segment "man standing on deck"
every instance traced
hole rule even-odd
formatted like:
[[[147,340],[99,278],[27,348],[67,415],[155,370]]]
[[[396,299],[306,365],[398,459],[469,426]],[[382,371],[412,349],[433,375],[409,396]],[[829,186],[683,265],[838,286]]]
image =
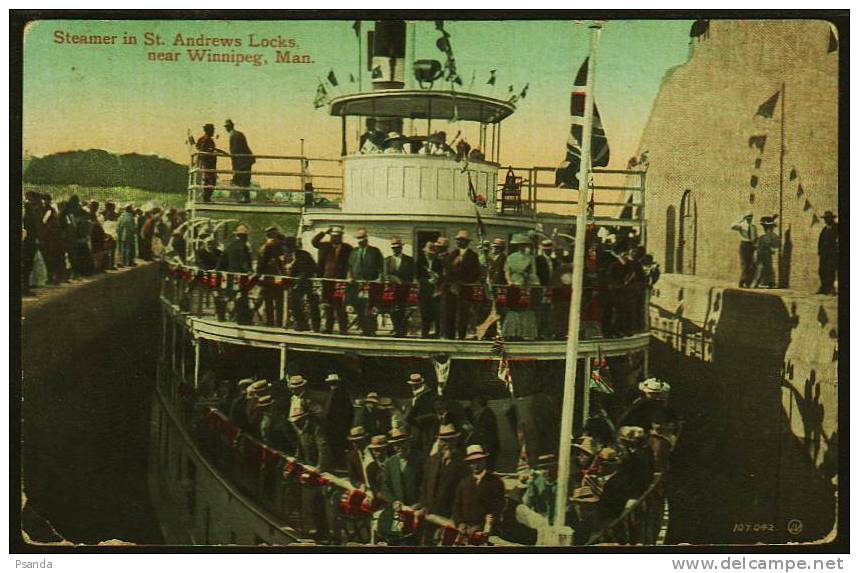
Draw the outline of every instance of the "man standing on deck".
[[[421,338],[429,338],[432,331],[434,337],[440,337],[440,280],[443,274],[443,264],[437,253],[435,243],[429,240],[425,245],[422,255],[418,257],[417,274],[419,285],[418,297],[421,320]]]
[[[498,524],[506,504],[504,484],[499,476],[488,470],[486,462],[488,456],[483,447],[479,445],[468,445],[465,460],[470,467],[472,475],[464,478],[458,485],[455,493],[452,514],[453,521],[463,536],[479,532],[490,534]]]
[[[250,171],[255,161],[244,134],[234,129],[234,124],[231,119],[226,119],[224,127],[229,135],[229,145],[233,171],[232,184],[236,186],[246,188],[250,186],[251,175]],[[242,202],[246,203],[250,203],[250,193],[246,189],[242,191]]]
[[[248,242],[249,228],[243,224],[239,224],[234,231],[234,237],[226,246],[220,258],[218,265],[218,270],[233,274],[227,276],[227,288],[222,294],[223,298],[221,304],[225,305],[230,300],[235,300],[235,321],[241,323],[249,323],[251,319],[248,293],[241,290],[239,275],[245,275],[251,273],[253,268],[251,251]],[[218,312],[219,317],[224,315],[224,310]]]
[[[834,294],[834,285],[838,264],[838,226],[835,221],[835,217],[832,211],[826,211],[823,216],[825,226],[821,231],[818,242],[819,268],[819,275],[821,284],[818,294]]]
[[[273,326],[284,327],[284,322],[283,310],[284,296],[283,290],[277,285],[278,277],[284,275],[283,260],[283,246],[279,229],[273,225],[265,229],[266,241],[261,247],[257,261],[257,274],[264,275],[261,282],[263,300],[265,308],[265,320],[267,326]]]
[[[453,424],[442,424],[439,429],[438,436],[439,450],[430,456],[426,466],[422,483],[420,502],[426,512],[446,517],[451,516],[454,497],[457,486],[465,478],[469,476],[470,472],[463,459],[463,455],[459,446],[460,433]],[[425,545],[431,540],[425,539]]]
[[[438,419],[435,412],[433,393],[426,384],[422,375],[418,373],[412,373],[407,381],[411,389],[412,397],[410,406],[407,411],[405,421],[414,439],[414,447],[425,455],[429,455],[435,438],[438,425]]]
[[[204,134],[197,139],[196,143],[193,142],[198,153],[196,157],[196,165],[198,170],[197,185],[203,184],[203,202],[210,202],[217,179],[217,175],[215,172],[217,168],[217,150],[213,136],[215,128],[213,124],[208,123],[203,126]]]
[[[444,293],[442,303],[443,325],[444,337],[449,338],[465,339],[469,323],[471,311],[471,302],[470,297],[472,285],[479,281],[481,272],[479,258],[476,252],[468,247],[471,239],[467,230],[460,230],[456,236],[457,249],[444,256]]]
[[[758,235],[757,228],[753,220],[754,218],[753,213],[747,213],[743,218],[732,226],[731,229],[737,231],[740,236],[740,245],[739,249],[741,272],[739,283],[739,288],[750,288],[755,274],[755,265],[754,256]]]
[[[296,237],[292,236],[282,238],[285,275],[297,279],[292,284],[288,300],[289,314],[293,321],[293,329],[306,332],[312,326],[313,331],[318,332],[320,328],[319,297],[315,292],[312,280],[316,275],[316,263],[308,252],[299,248]],[[308,322],[304,306],[306,300],[310,309],[310,325]]]
[[[349,260],[352,249],[351,245],[342,241],[343,233],[343,228],[335,226],[320,232],[312,238],[311,244],[318,250],[317,265],[317,276],[330,280],[323,281],[322,290],[322,297],[325,304],[325,324],[323,332],[327,334],[331,334],[335,315],[339,326],[340,334],[348,334],[348,323],[343,299],[337,296],[335,280],[343,280],[347,278]],[[330,240],[326,242],[321,241],[326,234],[330,236]]]
[[[369,245],[369,239],[367,231],[363,228],[356,230],[355,237],[359,245],[351,251],[348,262],[348,278],[354,281],[378,281],[382,275],[384,261],[380,250],[376,247]],[[360,327],[364,336],[374,336],[376,332],[376,317],[370,315],[370,285],[366,284],[352,285],[353,289],[354,303]]]
[[[395,298],[391,315],[394,328],[394,337],[405,337],[407,333],[406,306],[406,296],[409,285],[415,281],[416,269],[414,258],[403,254],[403,243],[399,237],[392,237],[391,242],[391,249],[393,254],[386,258],[384,264],[384,278],[385,282],[396,284]]]

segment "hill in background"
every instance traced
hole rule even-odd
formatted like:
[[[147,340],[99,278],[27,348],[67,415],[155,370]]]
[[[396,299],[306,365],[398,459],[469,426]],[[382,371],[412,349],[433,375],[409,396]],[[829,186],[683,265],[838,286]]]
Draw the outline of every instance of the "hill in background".
[[[23,177],[25,183],[40,184],[72,184],[94,187],[132,187],[162,193],[185,193],[188,185],[188,167],[166,159],[152,155],[128,154],[118,155],[103,150],[91,149],[90,150],[55,153],[41,158],[32,157],[25,166]]]

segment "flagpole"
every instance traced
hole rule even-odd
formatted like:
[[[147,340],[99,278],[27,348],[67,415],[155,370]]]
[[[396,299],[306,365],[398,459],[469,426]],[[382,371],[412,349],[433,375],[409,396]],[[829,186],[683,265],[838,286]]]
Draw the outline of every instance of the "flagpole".
[[[357,26],[358,48],[358,93],[362,92],[362,71],[363,63],[362,42],[361,38],[362,34],[362,28],[359,20]]]
[[[555,508],[555,527],[559,528],[565,526],[571,456],[570,441],[572,435],[575,404],[576,374],[579,345],[580,310],[582,293],[587,217],[587,195],[591,164],[591,142],[593,122],[593,90],[596,62],[596,55],[602,23],[595,20],[591,25],[590,53],[588,65],[584,109],[581,162],[578,182],[579,190],[574,251],[572,290],[568,324],[568,335],[566,347],[564,388],[558,457],[558,475]]]
[[[783,177],[785,152],[784,141],[784,131],[785,119],[784,115],[785,109],[784,105],[785,97],[785,83],[783,82],[781,88],[781,95],[780,100],[781,104],[780,115],[780,152],[779,175],[779,221],[778,225],[780,230],[779,235],[779,274],[777,284],[779,288],[785,288],[784,265],[784,255],[782,247],[784,231],[783,206]]]

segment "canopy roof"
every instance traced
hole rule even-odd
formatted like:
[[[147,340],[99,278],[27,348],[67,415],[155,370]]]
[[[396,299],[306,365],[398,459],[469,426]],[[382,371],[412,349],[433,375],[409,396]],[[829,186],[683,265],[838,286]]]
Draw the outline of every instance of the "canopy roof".
[[[396,117],[410,119],[454,119],[486,123],[496,123],[508,117],[516,110],[512,103],[474,94],[450,91],[414,90],[390,89],[343,96],[333,99],[330,104],[330,115],[340,116]]]

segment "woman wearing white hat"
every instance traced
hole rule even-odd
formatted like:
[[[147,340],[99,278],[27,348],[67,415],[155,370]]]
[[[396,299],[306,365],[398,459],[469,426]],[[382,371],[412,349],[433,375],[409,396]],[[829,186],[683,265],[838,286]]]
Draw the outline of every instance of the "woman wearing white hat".
[[[536,263],[531,251],[531,241],[526,233],[515,234],[510,242],[510,247],[518,250],[508,256],[504,268],[508,285],[520,288],[519,306],[515,304],[509,307],[502,327],[502,336],[508,340],[533,340],[537,338],[537,323],[535,311],[531,309],[530,298],[530,286],[540,285],[536,272]],[[508,292],[508,305],[512,302]]]

